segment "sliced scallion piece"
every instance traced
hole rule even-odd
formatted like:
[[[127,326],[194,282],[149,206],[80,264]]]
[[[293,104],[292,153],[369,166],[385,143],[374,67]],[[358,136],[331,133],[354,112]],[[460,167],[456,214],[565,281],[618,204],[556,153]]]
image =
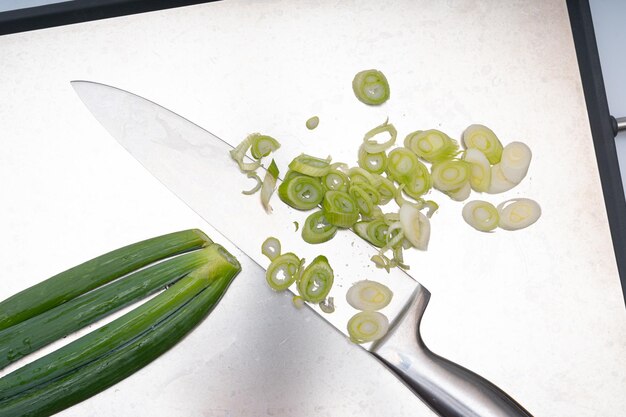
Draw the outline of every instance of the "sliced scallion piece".
[[[313,116],[306,121],[306,125],[307,129],[312,130],[316,128],[318,126],[319,122],[319,117],[317,116]]]
[[[268,213],[272,211],[269,201],[275,189],[277,179],[279,175],[279,170],[273,158],[268,168],[264,178],[261,190],[261,201],[263,206]]]
[[[348,190],[350,180],[347,174],[342,171],[338,169],[331,169],[322,179],[322,184],[326,190],[338,191],[342,191],[347,192]]]
[[[362,71],[356,74],[352,82],[352,86],[354,93],[359,100],[364,103],[370,105],[380,105],[389,99],[390,95],[389,85],[386,78],[382,72],[374,69]]]
[[[284,291],[296,281],[297,274],[300,267],[301,261],[294,253],[285,253],[273,259],[266,272],[266,280],[271,288],[276,291]]]
[[[337,227],[328,222],[323,211],[319,210],[308,216],[302,229],[302,239],[308,243],[316,244],[325,242],[333,238],[337,231]]]
[[[428,200],[424,202],[424,207],[427,211],[426,215],[429,219],[432,218],[433,214],[439,209],[439,205],[434,201],[430,200]]]
[[[277,238],[273,237],[269,237],[262,243],[262,254],[269,258],[270,261],[272,261],[276,258],[281,255],[281,246],[280,242]]]
[[[364,311],[356,314],[349,320],[347,327],[350,338],[353,342],[361,344],[362,343],[372,342],[381,338],[386,334],[389,328],[389,322],[386,316],[382,313],[370,311]]]
[[[298,295],[296,295],[292,297],[292,302],[296,308],[300,309],[304,307],[305,303],[304,298]]]
[[[491,179],[489,187],[487,191],[488,193],[493,194],[501,193],[509,190],[515,187],[517,184],[510,181],[505,177],[502,171],[500,163],[491,166]]]
[[[499,219],[499,214],[497,209],[491,203],[480,200],[474,200],[469,202],[463,207],[462,214],[464,221],[477,230],[484,232],[489,232],[498,227]]]
[[[298,281],[298,291],[305,301],[313,303],[320,303],[326,298],[333,284],[334,278],[334,273],[325,256],[318,256],[305,268]]]
[[[452,200],[457,201],[463,201],[467,199],[470,195],[471,191],[471,187],[469,181],[464,183],[464,184],[461,188],[454,190],[446,191],[445,194],[447,194]]]
[[[521,182],[526,175],[532,158],[532,153],[529,147],[525,144],[521,142],[511,142],[504,147],[500,163],[500,166],[503,176],[511,182],[517,184]]]
[[[393,295],[392,291],[387,286],[375,281],[363,280],[354,284],[347,292],[346,298],[348,303],[355,309],[363,311],[377,311],[382,309],[390,303]]]
[[[458,143],[443,132],[434,129],[423,131],[417,131],[409,134],[404,141],[404,145],[419,157],[429,162],[434,163],[444,160],[453,158],[457,154],[459,147]]]
[[[432,181],[435,188],[441,191],[452,191],[461,189],[465,184],[469,182],[470,172],[469,164],[467,162],[457,159],[453,159],[440,162],[432,166]]]
[[[358,165],[362,168],[373,174],[379,174],[384,172],[386,168],[387,162],[387,154],[383,151],[375,153],[371,153],[366,151],[363,144],[361,145],[358,152]]]
[[[360,167],[353,167],[348,170],[348,175],[351,183],[365,183],[373,185],[377,182],[374,175],[368,171]]]
[[[335,310],[334,301],[334,297],[329,297],[322,301],[318,304],[321,310],[325,313],[329,314],[334,312]]]
[[[233,160],[237,162],[239,167],[242,172],[248,172],[256,170],[257,168],[261,166],[261,161],[257,160],[251,163],[244,162],[244,158],[246,157],[246,153],[250,148],[252,144],[252,137],[257,134],[252,134],[247,137],[235,148],[230,151],[230,154]]]
[[[392,179],[400,183],[407,183],[412,179],[413,174],[420,164],[422,165],[415,154],[407,148],[400,147],[394,149],[388,154],[387,161],[387,172],[389,176]]]
[[[503,147],[500,141],[492,130],[483,125],[477,124],[472,124],[463,132],[462,139],[466,148],[475,148],[480,150],[487,158],[491,164],[499,163],[501,158]]]
[[[394,198],[396,191],[395,183],[382,175],[378,175],[379,184],[376,188],[380,196],[379,204],[384,205],[386,204]]]
[[[538,203],[531,199],[525,198],[518,198],[505,201],[497,206],[497,209],[500,217],[498,226],[503,229],[511,231],[521,229],[529,226],[536,222],[541,215],[541,209]]]
[[[329,223],[338,227],[347,228],[351,227],[359,219],[359,211],[356,203],[349,194],[339,191],[327,191],[323,198],[323,208],[325,216]]]
[[[261,189],[262,185],[262,181],[261,179],[256,172],[248,172],[247,175],[248,178],[254,178],[256,182],[255,186],[251,189],[246,191],[246,190],[242,191],[242,194],[247,195],[251,195],[255,193]]]
[[[251,145],[250,149],[252,157],[256,159],[260,159],[266,156],[280,148],[280,143],[275,139],[271,137],[266,135],[262,135],[258,133],[253,133],[255,134],[250,135]]]
[[[487,192],[489,189],[491,181],[491,166],[486,156],[479,149],[473,148],[469,148],[464,151],[463,160],[470,164],[470,175],[469,180],[472,189],[478,192]]]
[[[430,236],[430,223],[427,217],[411,204],[403,204],[400,209],[399,214],[401,227],[405,237],[416,248],[420,250],[425,250],[427,249]]]
[[[299,210],[309,210],[318,206],[324,197],[324,189],[319,178],[296,173],[292,171],[291,176],[289,173],[278,188],[278,194],[281,200],[290,206]]]
[[[289,169],[302,174],[313,177],[322,177],[328,173],[330,169],[330,158],[324,159],[319,158],[304,154],[302,154],[293,159],[289,165]]]
[[[412,175],[407,182],[403,183],[404,187],[403,190],[406,194],[415,199],[419,199],[420,197],[428,192],[432,186],[432,178],[430,173],[425,165],[418,161],[418,162]]]
[[[393,124],[389,124],[387,119],[383,124],[372,129],[366,133],[364,137],[363,148],[366,152],[375,154],[386,151],[389,148],[395,143],[397,136],[397,131]],[[384,133],[386,131],[389,135],[389,140],[382,142],[378,142],[372,138],[376,137],[376,136]]]

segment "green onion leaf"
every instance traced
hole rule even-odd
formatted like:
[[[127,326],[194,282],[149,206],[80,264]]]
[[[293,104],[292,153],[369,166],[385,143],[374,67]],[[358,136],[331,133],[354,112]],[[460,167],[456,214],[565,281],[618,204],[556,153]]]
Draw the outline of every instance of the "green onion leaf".
[[[389,85],[386,78],[383,73],[374,69],[362,71],[356,74],[352,82],[352,86],[354,93],[359,100],[364,103],[370,105],[380,105],[389,99],[390,95]]]
[[[304,270],[298,281],[298,293],[307,301],[313,303],[318,303],[324,301],[331,289],[334,279],[334,273],[325,256],[320,255],[315,258]]]
[[[323,211],[319,210],[308,216],[302,229],[302,237],[305,242],[312,244],[316,244],[325,242],[333,238],[337,231],[337,227],[328,222]]]

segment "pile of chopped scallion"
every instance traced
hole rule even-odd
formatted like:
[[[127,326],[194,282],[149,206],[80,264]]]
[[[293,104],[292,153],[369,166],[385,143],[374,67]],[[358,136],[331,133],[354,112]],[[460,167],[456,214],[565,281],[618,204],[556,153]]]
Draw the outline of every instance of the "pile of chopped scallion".
[[[277,191],[281,201],[298,210],[312,211],[301,228],[302,239],[311,244],[318,244],[331,240],[340,229],[350,229],[380,250],[371,259],[377,267],[389,271],[394,267],[410,269],[404,261],[403,251],[412,248],[427,250],[430,236],[430,219],[440,206],[425,196],[434,188],[455,201],[466,201],[472,192],[495,194],[510,190],[526,177],[532,155],[530,148],[522,142],[512,142],[504,146],[492,130],[480,124],[470,125],[461,136],[462,150],[458,141],[437,129],[419,130],[409,133],[401,144],[397,143],[397,129],[388,120],[365,133],[363,140],[356,153],[357,166],[305,154],[297,155],[291,162]],[[298,257],[291,253],[269,252],[277,244],[270,239],[264,243],[263,251],[272,261],[267,275],[270,287],[283,291],[296,281],[300,295],[294,298],[294,303],[312,302],[320,304],[324,311],[332,310],[326,297],[332,283],[332,271],[325,257],[318,257],[305,269]],[[482,200],[469,201],[462,210],[463,219],[478,231],[489,232],[498,227],[505,230],[517,230],[535,223],[541,215],[540,206],[531,199],[519,198],[505,201],[496,207]],[[261,189],[263,205],[270,212],[269,199],[276,184],[278,169],[273,159],[263,182],[254,171],[261,165],[261,158],[278,149],[280,143],[268,136],[252,133],[231,154],[242,170],[257,179],[257,186],[247,193],[253,193]],[[390,98],[389,85],[383,73],[377,70],[368,70],[357,73],[351,85],[358,100],[368,105],[381,105]],[[369,327],[373,319],[384,328],[383,320],[369,310],[351,325],[366,318]],[[318,125],[319,117],[307,120],[307,128],[312,129]],[[243,159],[249,149],[255,163],[244,163]],[[306,272],[313,267],[320,270],[319,276]],[[372,338],[354,336],[354,341]],[[311,294],[308,287],[316,289],[317,294]],[[394,208],[385,209],[392,200]]]

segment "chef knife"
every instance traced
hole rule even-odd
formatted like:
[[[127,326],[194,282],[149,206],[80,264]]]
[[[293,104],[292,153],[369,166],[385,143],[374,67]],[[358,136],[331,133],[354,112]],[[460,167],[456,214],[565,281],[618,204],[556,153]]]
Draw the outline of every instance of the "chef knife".
[[[322,246],[306,244],[295,230],[294,221],[302,224],[307,214],[293,209],[279,201],[273,203],[273,213],[268,215],[254,198],[240,193],[251,185],[246,177],[240,173],[229,153],[233,146],[179,115],[135,94],[113,87],[89,81],[73,81],[72,85],[85,105],[110,134],[155,177],[256,263],[266,269],[270,262],[261,254],[261,244],[269,236],[278,237],[284,250],[311,259],[321,253],[327,256],[335,273],[335,281],[331,294],[336,298],[335,312],[326,315],[316,306],[310,306],[341,333],[347,334],[346,323],[356,311],[341,301],[352,283],[365,277],[381,282],[391,288],[394,294],[392,301],[383,311],[392,324],[384,339],[363,346],[391,370],[430,407],[442,417],[514,417],[531,416],[526,410],[502,390],[475,373],[433,353],[425,345],[419,333],[419,326],[430,296],[430,292],[405,272],[397,268],[388,273],[370,267],[369,258],[377,251],[353,232],[340,233]]]

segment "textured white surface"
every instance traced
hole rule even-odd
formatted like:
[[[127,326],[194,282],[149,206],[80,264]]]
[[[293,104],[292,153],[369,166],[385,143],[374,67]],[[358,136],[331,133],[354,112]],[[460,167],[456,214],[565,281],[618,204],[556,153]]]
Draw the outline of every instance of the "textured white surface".
[[[355,151],[364,131],[390,117],[402,136],[415,129],[437,127],[456,137],[470,123],[487,123],[506,141],[523,140],[535,151],[528,178],[517,188],[503,195],[485,197],[495,203],[514,196],[537,198],[545,214],[535,226],[516,233],[481,234],[466,226],[460,215],[462,205],[443,201],[441,216],[434,218],[430,251],[407,256],[414,276],[434,294],[423,324],[424,341],[436,352],[466,366],[498,384],[537,416],[622,416],[625,405],[626,334],[624,308],[603,203],[565,4],[560,1],[511,2],[453,1],[440,2],[224,2],[0,37],[0,118],[2,122],[0,164],[0,270],[4,270],[2,297],[102,252],[142,238],[189,227],[200,227],[211,235],[213,230],[151,177],[98,125],[75,95],[68,81],[85,78],[121,87],[158,102],[223,137],[235,141],[259,129],[282,140],[285,156],[298,152],[331,153],[337,160],[356,161]],[[247,416],[272,415],[326,416],[433,415],[416,398],[366,353],[350,344],[308,311],[294,311],[289,298],[270,293],[252,266],[247,266],[216,311],[180,345],[150,367],[62,415]],[[349,84],[354,73],[366,67],[383,68],[392,85],[392,100],[380,108],[367,108],[352,97]],[[320,116],[320,127],[309,133],[303,123],[313,114]]]

